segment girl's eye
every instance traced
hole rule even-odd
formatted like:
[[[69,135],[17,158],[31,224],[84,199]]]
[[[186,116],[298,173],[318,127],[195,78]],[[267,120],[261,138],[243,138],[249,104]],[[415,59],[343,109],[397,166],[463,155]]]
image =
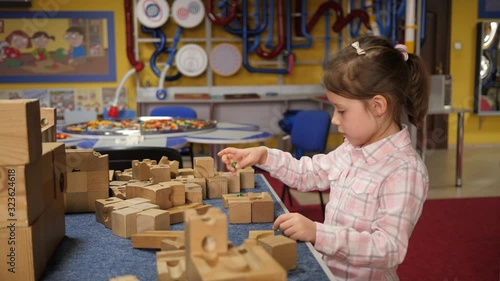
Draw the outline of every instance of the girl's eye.
[[[344,110],[338,110],[337,112],[341,114],[342,114],[346,111]]]

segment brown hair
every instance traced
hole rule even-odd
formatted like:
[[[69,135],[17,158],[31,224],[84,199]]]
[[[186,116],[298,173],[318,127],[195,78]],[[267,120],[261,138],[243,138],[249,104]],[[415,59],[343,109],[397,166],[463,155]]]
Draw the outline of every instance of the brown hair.
[[[359,47],[364,50],[365,54],[358,55],[356,48],[349,46],[338,52],[331,55],[327,61],[322,79],[322,83],[325,89],[346,98],[367,101],[377,95],[381,95],[386,98],[389,111],[396,124],[401,125],[401,115],[403,108],[408,115],[408,120],[418,128],[422,123],[427,113],[429,96],[429,76],[424,63],[417,55],[409,54],[408,61],[404,60],[403,53],[399,50],[385,37],[371,36],[366,36],[358,39]]]
[[[46,32],[40,31],[38,31],[34,33],[31,38],[34,39],[38,38],[39,37],[43,37],[54,40],[55,42],[55,36],[49,36]]]
[[[30,48],[32,47],[31,40],[30,36],[28,34],[21,30],[14,30],[6,37],[5,42],[6,40],[9,44],[13,44],[12,43],[13,38],[15,35],[23,37],[28,40],[28,44],[27,44],[26,48]]]

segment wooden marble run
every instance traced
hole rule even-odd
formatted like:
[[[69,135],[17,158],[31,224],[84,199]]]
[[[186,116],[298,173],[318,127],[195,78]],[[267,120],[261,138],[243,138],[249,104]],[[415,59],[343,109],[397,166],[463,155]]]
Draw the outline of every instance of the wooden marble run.
[[[296,269],[296,241],[281,235],[275,237],[273,231],[249,231],[249,238],[242,245],[234,247],[228,242],[227,233],[227,219],[220,209],[210,208],[204,211],[186,210],[185,232],[179,231],[176,235],[170,234],[149,232],[148,235],[165,235],[171,241],[176,241],[176,247],[162,248],[162,251],[157,252],[157,262],[158,280],[162,281],[171,280],[204,280],[208,281],[223,280],[286,280],[287,270]],[[184,233],[184,239],[179,238]],[[180,244],[184,241],[184,245]]]

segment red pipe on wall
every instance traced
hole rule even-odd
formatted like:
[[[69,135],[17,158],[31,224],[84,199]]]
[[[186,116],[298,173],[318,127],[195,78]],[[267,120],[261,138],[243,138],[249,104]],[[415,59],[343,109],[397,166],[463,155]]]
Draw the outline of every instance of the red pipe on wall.
[[[329,9],[333,9],[335,12],[337,20],[343,18],[343,12],[342,8],[338,3],[331,1],[327,1],[320,5],[313,15],[306,27],[307,32],[311,32],[315,25],[318,21],[321,16]]]
[[[335,32],[340,33],[343,28],[350,22],[355,18],[358,17],[369,31],[371,28],[369,21],[369,16],[367,12],[363,10],[357,9],[353,9],[347,16],[342,18],[338,18],[332,27],[332,30]]]
[[[144,66],[145,65],[141,62],[136,60],[135,57],[133,44],[134,46],[133,38],[132,33],[133,35],[132,26],[132,17],[131,0],[124,0],[125,17],[126,37],[126,49],[127,57],[131,65],[135,68],[136,72],[139,72],[143,70]]]
[[[212,0],[207,0],[206,3],[206,7],[207,13],[206,11],[207,16],[214,24],[219,25],[226,25],[231,21],[233,20],[236,15],[237,11],[238,0],[232,0],[229,5],[230,5],[230,9],[228,15],[222,19],[217,16],[213,13]]]

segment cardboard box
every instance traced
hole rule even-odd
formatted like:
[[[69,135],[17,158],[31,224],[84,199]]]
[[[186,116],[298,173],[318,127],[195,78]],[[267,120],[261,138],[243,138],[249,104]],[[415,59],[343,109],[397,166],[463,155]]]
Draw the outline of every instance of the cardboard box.
[[[2,145],[0,145],[0,166],[20,166],[29,164],[34,162],[40,158],[42,153],[41,141],[40,110],[39,101],[36,99],[22,99],[18,100],[0,100],[0,127],[0,141]]]

